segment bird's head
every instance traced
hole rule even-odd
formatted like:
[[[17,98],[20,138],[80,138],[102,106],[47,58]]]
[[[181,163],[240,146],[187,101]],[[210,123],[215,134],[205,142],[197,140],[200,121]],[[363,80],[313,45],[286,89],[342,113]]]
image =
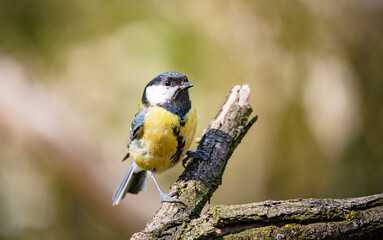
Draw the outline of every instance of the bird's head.
[[[170,104],[173,102],[179,102],[190,101],[188,92],[188,88],[193,87],[193,84],[189,82],[187,77],[185,75],[175,72],[167,72],[158,76],[148,83],[144,91],[142,99],[142,103],[148,106],[160,106]]]

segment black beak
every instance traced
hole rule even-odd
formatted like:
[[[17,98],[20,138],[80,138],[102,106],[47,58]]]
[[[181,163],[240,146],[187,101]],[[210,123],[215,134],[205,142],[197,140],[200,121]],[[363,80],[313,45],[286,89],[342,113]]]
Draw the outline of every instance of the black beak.
[[[194,86],[192,83],[188,82],[183,82],[185,83],[181,86],[179,86],[179,89],[184,90],[190,88]]]

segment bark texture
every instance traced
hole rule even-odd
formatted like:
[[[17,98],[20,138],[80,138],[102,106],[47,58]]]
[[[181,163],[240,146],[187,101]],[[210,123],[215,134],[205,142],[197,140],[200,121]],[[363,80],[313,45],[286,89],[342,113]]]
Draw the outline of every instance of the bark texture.
[[[360,198],[340,199],[297,199],[282,201],[275,201],[269,200],[264,202],[239,205],[234,205],[226,206],[220,205],[215,207],[209,208],[203,216],[197,219],[192,220],[189,225],[191,230],[185,233],[181,238],[187,239],[187,235],[191,236],[191,239],[218,239],[222,238],[229,239],[382,239],[383,235],[383,194],[379,194]]]
[[[268,201],[243,205],[219,206],[210,208],[201,216],[202,209],[221,183],[224,170],[229,158],[249,129],[257,119],[257,115],[249,120],[252,109],[248,103],[250,92],[248,85],[234,86],[228,95],[221,109],[204,132],[199,144],[198,149],[206,151],[210,157],[209,162],[196,159],[191,160],[183,173],[173,185],[171,191],[177,190],[177,198],[183,201],[186,206],[178,203],[163,203],[160,208],[142,231],[133,235],[132,239],[247,239],[251,238],[290,239],[300,238],[307,239],[320,239],[335,238],[339,239],[360,238],[378,238],[382,236],[383,226],[383,194],[351,199],[299,199],[283,201]]]

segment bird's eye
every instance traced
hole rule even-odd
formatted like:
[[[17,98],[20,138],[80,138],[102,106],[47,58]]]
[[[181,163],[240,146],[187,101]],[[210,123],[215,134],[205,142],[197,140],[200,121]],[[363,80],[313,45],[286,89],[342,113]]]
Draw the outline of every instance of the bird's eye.
[[[165,86],[170,86],[171,84],[171,82],[169,81],[165,81]]]

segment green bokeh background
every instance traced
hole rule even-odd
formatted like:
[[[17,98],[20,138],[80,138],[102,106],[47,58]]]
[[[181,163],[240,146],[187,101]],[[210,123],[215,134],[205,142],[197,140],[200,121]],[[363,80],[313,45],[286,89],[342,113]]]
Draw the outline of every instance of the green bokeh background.
[[[237,0],[187,1],[100,1],[0,0],[0,239],[120,239],[142,229],[160,205],[158,193],[151,181],[147,191],[136,196],[129,195],[118,207],[111,207],[111,196],[129,164],[120,162],[124,154],[132,119],[146,83],[159,74],[168,71],[185,73],[195,85],[190,91],[199,116],[198,137],[218,110],[231,86],[238,84],[248,84],[252,91],[250,102],[259,119],[228,162],[222,185],[214,195],[210,204],[233,204],[267,200],[309,197],[337,198],[352,197],[383,192],[383,3],[379,1],[264,1]],[[161,186],[166,190],[182,171],[182,166],[177,166],[158,177]]]

